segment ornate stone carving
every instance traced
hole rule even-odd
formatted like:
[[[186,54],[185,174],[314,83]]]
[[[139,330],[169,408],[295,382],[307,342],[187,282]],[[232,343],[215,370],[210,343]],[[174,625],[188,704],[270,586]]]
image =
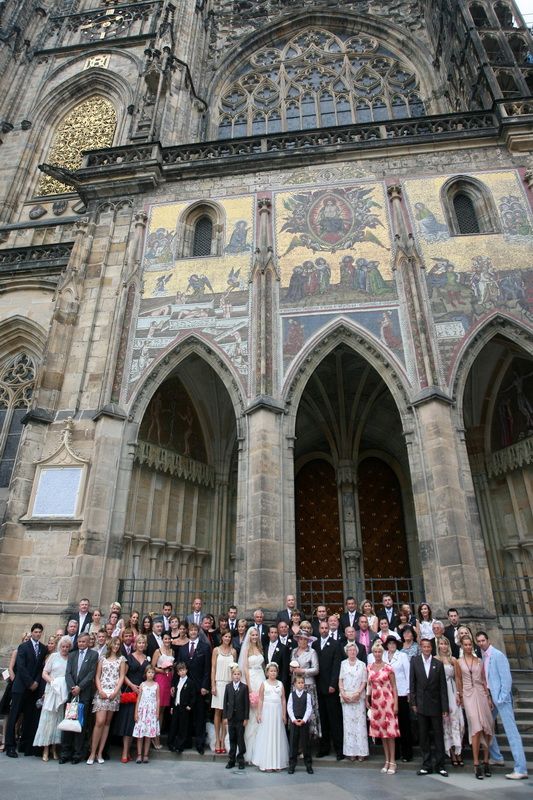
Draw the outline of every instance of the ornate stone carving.
[[[493,453],[486,458],[486,469],[488,477],[490,478],[505,474],[524,467],[533,463],[533,435],[513,445]]]
[[[139,440],[135,450],[135,460],[142,465],[146,465],[151,468],[191,482],[210,487],[215,487],[215,471],[212,466],[202,463],[173,451],[162,448],[154,444]]]
[[[51,149],[47,157],[49,162],[74,171],[81,166],[83,150],[108,147],[112,144],[117,120],[115,110],[111,102],[103,97],[95,95],[76,106],[70,113],[65,116],[59,125],[55,135]],[[37,188],[37,195],[50,195],[63,193],[72,190],[50,175],[42,175]]]

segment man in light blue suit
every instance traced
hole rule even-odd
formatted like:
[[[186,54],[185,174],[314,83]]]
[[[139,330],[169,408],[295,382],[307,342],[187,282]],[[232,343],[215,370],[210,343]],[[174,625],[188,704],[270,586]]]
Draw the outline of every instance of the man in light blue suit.
[[[499,714],[507,737],[514,761],[514,771],[504,777],[511,780],[519,780],[528,778],[525,754],[521,738],[516,724],[512,702],[512,678],[508,660],[502,652],[491,645],[488,635],[483,631],[479,631],[476,636],[476,641],[482,652],[487,682],[494,706],[493,713],[495,718]],[[490,746],[490,756],[496,762],[504,763],[495,735]]]

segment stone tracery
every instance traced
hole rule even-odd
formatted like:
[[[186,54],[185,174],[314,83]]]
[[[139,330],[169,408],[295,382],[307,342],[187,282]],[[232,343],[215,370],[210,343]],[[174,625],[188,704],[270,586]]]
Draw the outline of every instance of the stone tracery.
[[[425,115],[425,107],[420,95],[418,78],[412,68],[377,39],[360,33],[338,35],[319,28],[309,28],[293,36],[269,45],[252,54],[240,68],[238,75],[224,88],[218,110],[218,129],[220,138],[232,138],[241,136],[383,120],[393,118],[417,117]]]

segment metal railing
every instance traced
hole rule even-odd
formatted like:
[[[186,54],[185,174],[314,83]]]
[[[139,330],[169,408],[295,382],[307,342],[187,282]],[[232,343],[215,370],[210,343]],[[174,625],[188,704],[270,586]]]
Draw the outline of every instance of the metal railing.
[[[314,615],[317,604],[324,604],[331,613],[343,611],[346,594],[351,594],[360,602],[364,599],[369,599],[375,608],[380,607],[383,593],[390,593],[393,598],[395,605],[402,602],[410,603],[412,607],[424,598],[424,585],[421,577],[398,577],[376,578],[368,577],[357,581],[352,585],[346,587],[342,579],[300,579],[297,584],[297,597],[300,610],[307,616]]]
[[[194,579],[163,579],[127,578],[119,580],[118,599],[126,613],[136,609],[142,615],[148,614],[155,615],[161,614],[163,604],[168,601],[172,603],[175,612],[181,618],[190,613],[193,600],[197,597],[202,597],[204,610],[216,616],[223,612],[227,612],[228,606],[233,603],[235,586],[233,580],[210,580],[198,581]]]
[[[503,577],[493,578],[492,585],[499,625],[503,636],[506,652],[513,669],[526,670],[533,670],[533,576],[528,576],[526,565],[523,566],[526,577]]]

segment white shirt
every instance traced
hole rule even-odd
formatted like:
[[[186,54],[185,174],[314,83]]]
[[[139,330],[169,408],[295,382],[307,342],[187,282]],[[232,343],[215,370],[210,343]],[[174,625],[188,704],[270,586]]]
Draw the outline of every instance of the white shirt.
[[[277,640],[274,642],[269,642],[268,653],[268,662],[269,664],[272,660],[273,654],[277,646]]]
[[[179,679],[177,688],[176,693],[175,702],[175,706],[178,706],[180,701],[181,689],[182,691],[183,686],[187,680],[188,676],[186,675],[184,676],[180,676]]]
[[[87,648],[83,650],[79,650],[78,661],[78,668],[77,672],[79,673],[81,667],[85,658],[87,652]]]
[[[201,612],[194,612],[194,621],[196,624],[200,624],[201,620]]]
[[[279,640],[282,644],[286,645],[287,643],[288,636],[281,636],[280,635]]]
[[[338,636],[338,630],[330,630],[330,634],[329,634],[333,639],[337,640]]]
[[[325,647],[329,639],[329,634],[328,637],[324,638],[321,638],[321,650]]]
[[[383,654],[383,661],[392,667],[395,675],[397,690],[399,696],[405,696],[409,694],[409,685],[410,663],[408,657],[402,652],[397,650],[394,654],[390,655],[388,651]]]
[[[79,632],[83,631],[84,626],[87,615],[88,612],[84,612],[86,613],[84,614],[79,613]]]
[[[427,659],[423,656],[422,656],[426,677],[429,678],[429,674],[431,666],[432,656],[430,656]]]
[[[303,720],[306,724],[311,716],[312,710],[312,702],[309,693],[307,693],[307,701],[306,710],[304,714]],[[287,712],[290,719],[293,723],[296,719],[293,712],[292,691],[289,696],[287,707]],[[303,695],[303,691],[295,690],[296,694],[299,698]]]

